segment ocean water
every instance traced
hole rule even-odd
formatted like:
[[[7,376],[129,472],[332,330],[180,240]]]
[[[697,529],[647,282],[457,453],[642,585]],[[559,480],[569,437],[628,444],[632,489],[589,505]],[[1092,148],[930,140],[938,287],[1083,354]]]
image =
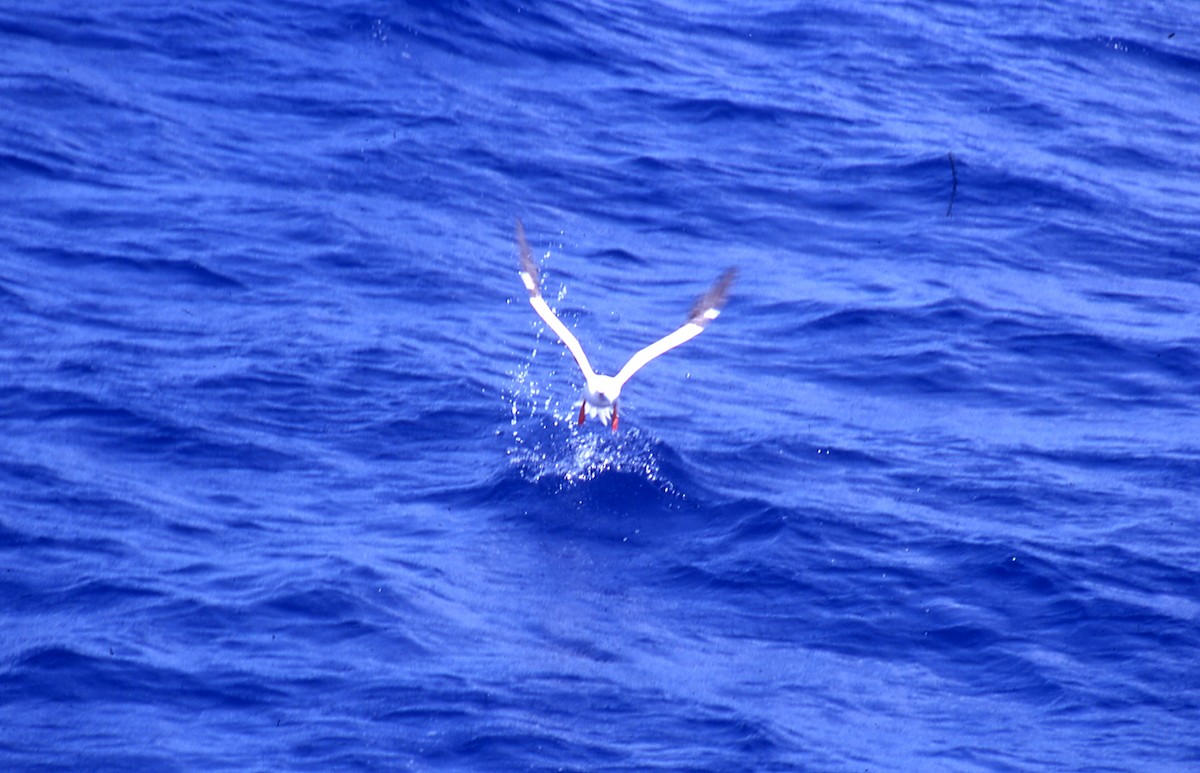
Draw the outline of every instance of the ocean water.
[[[1193,3],[995,2],[480,2],[46,3],[0,7],[0,768],[7,771],[442,770],[1185,771],[1200,769],[1200,29]],[[571,358],[531,310],[516,272],[514,218],[524,219],[549,299],[604,372],[682,321],[692,301],[727,266],[741,269],[726,311],[703,335],[645,367],[624,390],[620,432],[574,423],[582,380]]]

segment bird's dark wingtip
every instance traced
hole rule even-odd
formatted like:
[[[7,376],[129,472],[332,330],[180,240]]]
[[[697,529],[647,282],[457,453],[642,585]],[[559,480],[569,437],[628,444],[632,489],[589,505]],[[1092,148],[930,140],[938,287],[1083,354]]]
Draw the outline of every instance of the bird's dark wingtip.
[[[714,319],[719,315],[721,309],[727,301],[732,286],[738,275],[738,267],[731,267],[721,275],[704,295],[699,298],[693,306],[689,315],[689,322],[703,326]]]
[[[518,245],[520,266],[523,280],[532,297],[540,294],[540,281],[539,272],[526,239],[524,227],[521,220],[518,216],[515,220],[515,234]]]

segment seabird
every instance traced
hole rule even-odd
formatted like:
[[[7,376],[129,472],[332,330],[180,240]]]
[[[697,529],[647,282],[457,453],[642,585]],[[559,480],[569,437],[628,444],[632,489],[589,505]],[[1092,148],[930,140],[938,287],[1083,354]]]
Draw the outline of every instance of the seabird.
[[[516,223],[516,235],[520,256],[520,276],[528,292],[531,305],[544,322],[554,331],[574,357],[584,375],[586,382],[577,424],[583,424],[587,416],[596,418],[616,432],[619,420],[617,401],[626,382],[647,363],[666,352],[692,339],[705,329],[708,323],[717,318],[726,300],[737,272],[734,268],[725,271],[705,294],[695,302],[684,325],[673,332],[635,353],[614,377],[596,373],[591,366],[577,338],[548,305],[541,294],[538,268],[533,259],[527,242],[522,222],[518,219]]]

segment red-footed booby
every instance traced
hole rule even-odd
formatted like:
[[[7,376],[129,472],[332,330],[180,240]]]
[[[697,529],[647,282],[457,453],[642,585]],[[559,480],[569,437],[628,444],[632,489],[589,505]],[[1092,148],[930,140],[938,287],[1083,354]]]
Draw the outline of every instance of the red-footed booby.
[[[719,316],[737,272],[732,268],[724,272],[706,293],[695,302],[686,322],[678,329],[635,353],[615,376],[602,375],[595,372],[575,335],[556,315],[543,298],[540,286],[539,273],[526,240],[523,225],[518,218],[516,222],[516,235],[520,256],[520,276],[529,294],[530,303],[539,316],[557,335],[574,357],[585,378],[583,401],[580,407],[578,423],[582,424],[588,416],[596,418],[616,431],[619,423],[618,399],[625,384],[635,373],[652,360],[672,349],[692,339],[704,330],[707,324]]]

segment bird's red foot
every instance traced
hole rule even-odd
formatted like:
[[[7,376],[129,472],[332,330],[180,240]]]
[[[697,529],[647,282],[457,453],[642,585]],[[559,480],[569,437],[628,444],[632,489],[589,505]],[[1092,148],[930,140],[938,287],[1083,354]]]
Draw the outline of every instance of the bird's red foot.
[[[579,414],[578,419],[577,426],[583,424],[585,420],[585,415],[586,400],[581,405]]]
[[[616,405],[614,403],[613,410],[612,421],[611,428],[613,432],[616,432],[618,428],[619,418]]]

